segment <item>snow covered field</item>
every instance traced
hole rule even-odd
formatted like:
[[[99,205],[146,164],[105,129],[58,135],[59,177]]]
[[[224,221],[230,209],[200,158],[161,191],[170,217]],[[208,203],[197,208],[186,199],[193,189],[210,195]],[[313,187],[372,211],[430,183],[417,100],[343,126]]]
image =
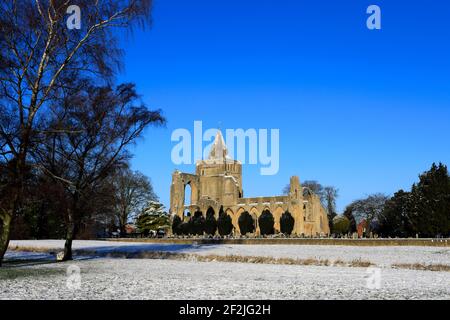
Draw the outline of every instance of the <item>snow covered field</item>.
[[[54,264],[54,256],[46,253],[8,251],[6,267],[0,269],[0,299],[450,299],[450,272],[395,269],[388,267],[394,263],[450,264],[450,249],[443,247],[375,247],[271,245],[224,245],[202,246],[94,241],[74,241],[75,249],[88,249],[102,253],[114,251],[134,252],[144,250],[167,251],[181,253],[264,256],[352,260],[359,259],[372,262],[380,266],[381,283],[378,289],[369,287],[367,268],[351,267],[279,265],[221,262],[204,262],[150,259],[135,259],[79,257],[74,261]],[[12,241],[11,246],[22,246],[57,249],[63,247],[63,241]],[[80,288],[67,287],[67,269],[74,266],[80,269]]]
[[[128,242],[102,241],[89,241],[77,240],[73,242],[73,249],[92,250],[100,253],[117,252],[159,251],[179,253],[188,253],[204,255],[239,255],[273,257],[277,258],[320,259],[351,261],[356,260],[367,261],[380,266],[405,263],[438,264],[450,265],[450,247],[404,246],[378,246],[374,247],[358,246],[335,246],[313,245],[194,245]],[[61,240],[24,240],[22,241],[11,241],[10,247],[23,247],[62,250],[65,242]]]

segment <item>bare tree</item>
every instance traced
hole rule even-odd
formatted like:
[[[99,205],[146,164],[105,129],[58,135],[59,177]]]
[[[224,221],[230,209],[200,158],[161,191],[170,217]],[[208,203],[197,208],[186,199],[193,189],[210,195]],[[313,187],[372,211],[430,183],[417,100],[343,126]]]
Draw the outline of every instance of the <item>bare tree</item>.
[[[384,210],[385,204],[389,197],[381,193],[377,193],[368,196],[367,198],[354,201],[350,206],[353,211],[353,215],[359,220],[365,219],[367,223],[367,233],[372,231],[373,222],[380,221],[381,216]]]
[[[319,196],[322,202],[325,198],[324,197],[324,188],[318,181],[314,180],[306,180],[301,183],[302,187],[310,189],[313,193]],[[290,191],[290,186],[288,183],[283,190],[283,194],[287,195]]]
[[[110,87],[99,87],[88,85],[75,94],[68,95],[62,105],[56,106],[51,128],[46,135],[45,149],[37,155],[37,162],[45,173],[53,178],[55,182],[63,185],[66,191],[67,197],[66,223],[67,229],[64,260],[72,259],[72,242],[82,219],[87,215],[94,196],[98,195],[108,179],[118,170],[125,166],[130,156],[126,148],[140,137],[147,126],[164,124],[165,120],[159,110],[151,111],[141,104],[137,104],[139,100],[133,85],[125,84],[114,89]]]
[[[130,170],[127,166],[117,172],[112,178],[114,187],[115,197],[115,208],[114,212],[118,222],[122,234],[125,234],[125,227],[129,220],[136,217],[145,207],[149,202],[159,200],[154,191],[153,187],[149,178],[140,172]]]
[[[336,200],[338,196],[338,189],[332,186],[328,186],[324,188],[323,187],[323,192],[325,200],[325,204],[327,212],[330,230],[332,230],[332,226],[334,217],[337,215],[336,208]]]
[[[51,103],[65,91],[72,89],[74,80],[80,77],[90,77],[99,80],[111,80],[120,66],[121,52],[118,47],[116,35],[113,31],[114,27],[131,27],[137,23],[143,26],[149,21],[152,0],[78,0],[77,4],[81,9],[82,21],[80,30],[69,30],[66,23],[68,6],[72,3],[66,0],[9,0],[0,2],[0,164],[3,180],[0,187],[0,265],[9,243],[11,223],[16,213],[20,210],[30,171],[34,164],[30,159],[30,153],[40,148],[40,133],[47,130],[47,116],[51,111]]]

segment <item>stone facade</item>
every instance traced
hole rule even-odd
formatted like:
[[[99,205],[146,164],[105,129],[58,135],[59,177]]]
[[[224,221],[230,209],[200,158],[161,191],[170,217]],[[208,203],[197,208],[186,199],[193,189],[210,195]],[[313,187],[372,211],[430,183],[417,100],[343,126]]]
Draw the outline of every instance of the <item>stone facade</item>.
[[[170,214],[179,216],[184,222],[187,218],[184,213],[201,211],[205,217],[207,212],[213,210],[217,220],[221,205],[225,213],[231,217],[234,229],[234,235],[240,235],[238,220],[241,214],[247,211],[253,217],[256,228],[256,235],[259,235],[258,217],[266,210],[270,210],[275,221],[274,229],[276,234],[280,232],[280,217],[284,212],[289,211],[295,220],[293,234],[308,236],[326,235],[330,233],[327,215],[325,210],[321,204],[319,197],[306,188],[302,188],[298,176],[291,177],[289,194],[284,196],[245,198],[242,185],[242,164],[238,161],[232,159],[228,156],[226,147],[221,132],[218,131],[208,159],[197,162],[195,174],[183,173],[177,170],[173,173],[170,194]],[[185,188],[189,185],[191,189],[190,205],[185,205]]]

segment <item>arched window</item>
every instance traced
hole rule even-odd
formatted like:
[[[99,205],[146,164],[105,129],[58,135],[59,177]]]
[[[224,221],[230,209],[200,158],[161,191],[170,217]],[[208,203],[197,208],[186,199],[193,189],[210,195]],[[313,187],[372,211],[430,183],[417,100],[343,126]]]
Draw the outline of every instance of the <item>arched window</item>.
[[[191,204],[191,200],[192,192],[190,184],[189,183],[185,185],[184,196],[184,206],[190,206]]]

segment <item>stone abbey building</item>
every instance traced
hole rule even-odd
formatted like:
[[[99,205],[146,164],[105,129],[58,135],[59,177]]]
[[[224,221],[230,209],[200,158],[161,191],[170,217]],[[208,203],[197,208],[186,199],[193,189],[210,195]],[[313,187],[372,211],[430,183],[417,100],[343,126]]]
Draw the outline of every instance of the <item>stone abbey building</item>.
[[[271,212],[275,220],[274,228],[276,233],[280,232],[280,217],[286,211],[290,212],[295,221],[293,234],[308,236],[326,235],[330,233],[327,215],[325,210],[321,204],[319,197],[307,188],[302,188],[298,176],[291,177],[289,194],[284,196],[245,198],[243,189],[242,172],[242,165],[239,161],[231,159],[228,155],[226,145],[219,129],[208,158],[209,159],[197,161],[195,174],[183,173],[177,170],[173,173],[170,194],[170,214],[179,216],[185,222],[185,212],[193,213],[200,210],[206,218],[206,213],[212,211],[217,219],[221,207],[232,219],[234,236],[240,234],[238,219],[242,213],[247,212],[252,216],[256,229],[256,235],[259,235],[258,217],[266,210]],[[191,189],[191,199],[185,199],[185,189],[189,185]],[[185,200],[190,200],[187,206]]]

